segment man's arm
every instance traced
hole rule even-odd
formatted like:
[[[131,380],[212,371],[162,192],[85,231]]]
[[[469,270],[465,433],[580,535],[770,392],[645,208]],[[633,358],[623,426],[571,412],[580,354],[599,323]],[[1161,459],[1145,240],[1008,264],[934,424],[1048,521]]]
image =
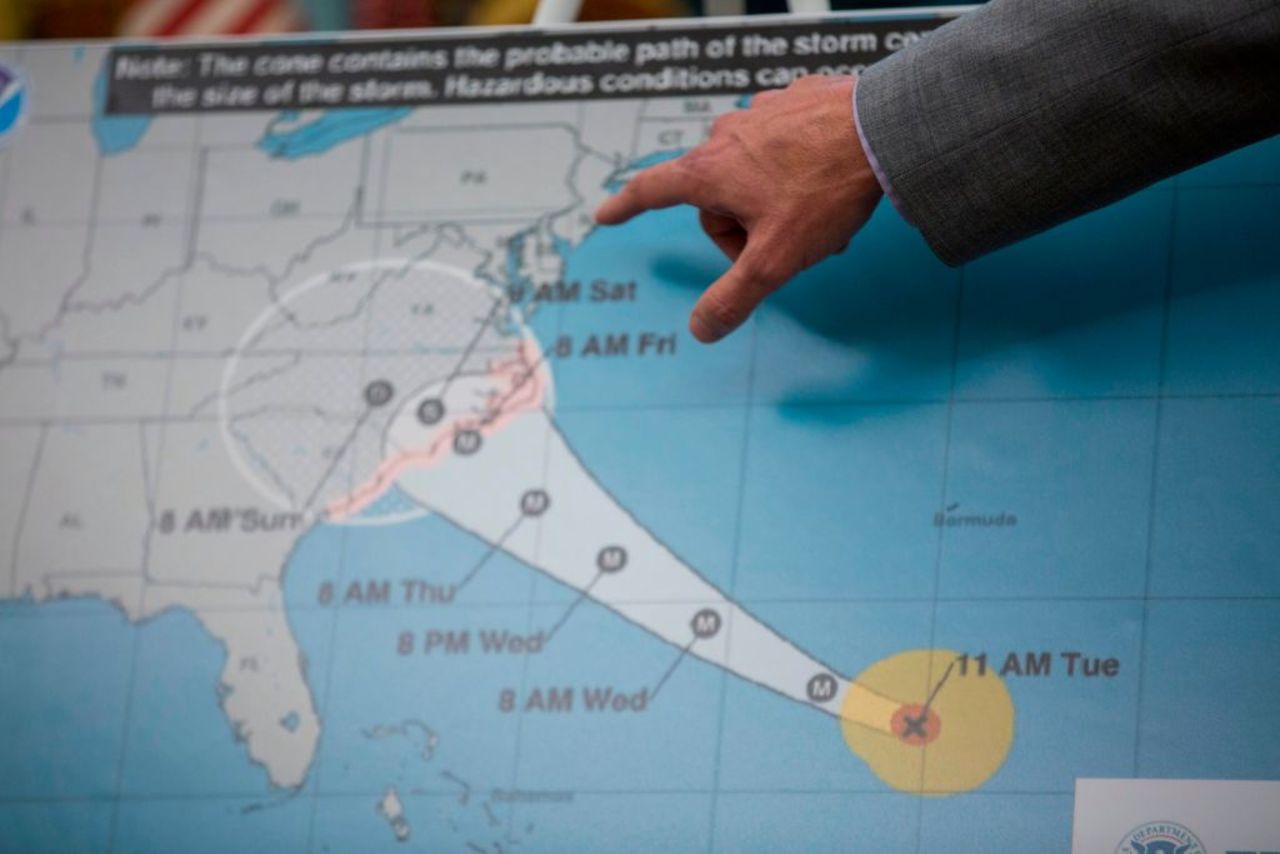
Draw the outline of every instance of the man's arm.
[[[696,338],[713,342],[741,324],[762,300],[801,270],[842,249],[870,216],[885,180],[895,203],[946,263],[959,263],[1096,208],[1200,162],[1280,131],[1280,0],[994,0],[869,69],[861,78],[803,78],[786,89],[757,96],[749,109],[719,119],[708,141],[680,158],[642,172],[596,212],[600,224],[618,224],[648,209],[687,203],[702,209],[702,226],[735,264],[698,301],[689,324]],[[855,131],[851,94],[856,100],[859,131]]]
[[[859,127],[903,213],[921,232],[939,257],[954,265],[1109,203],[1154,182],[1243,145],[1280,132],[1280,1],[1262,0],[995,0],[936,31],[929,37],[869,68],[860,79],[856,96]]]

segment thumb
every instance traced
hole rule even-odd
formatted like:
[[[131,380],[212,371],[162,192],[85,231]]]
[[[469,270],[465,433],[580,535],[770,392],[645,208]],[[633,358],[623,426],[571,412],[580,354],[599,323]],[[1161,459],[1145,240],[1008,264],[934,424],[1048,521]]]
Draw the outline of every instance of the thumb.
[[[754,252],[749,244],[729,270],[706,289],[694,307],[690,320],[690,332],[702,343],[712,343],[726,336],[744,323],[763,300],[789,278],[786,271],[758,250]]]

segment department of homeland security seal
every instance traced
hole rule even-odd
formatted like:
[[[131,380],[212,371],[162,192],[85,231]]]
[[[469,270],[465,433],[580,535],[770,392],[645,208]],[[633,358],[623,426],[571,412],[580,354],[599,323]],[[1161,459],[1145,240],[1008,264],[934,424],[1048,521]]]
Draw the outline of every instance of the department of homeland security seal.
[[[7,66],[0,64],[0,143],[5,142],[19,125],[23,116],[26,98],[26,88],[24,82],[17,72]]]
[[[1144,824],[1127,833],[1116,849],[1115,854],[1207,854],[1203,844],[1189,829],[1177,823],[1164,821]]]

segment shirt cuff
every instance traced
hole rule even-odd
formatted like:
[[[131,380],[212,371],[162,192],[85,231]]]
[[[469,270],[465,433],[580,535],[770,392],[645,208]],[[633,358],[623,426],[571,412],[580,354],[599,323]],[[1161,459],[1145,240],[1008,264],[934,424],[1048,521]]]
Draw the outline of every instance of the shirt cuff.
[[[900,200],[894,191],[887,175],[881,166],[868,142],[860,121],[857,100],[857,88],[855,84],[852,95],[852,110],[855,129],[865,156],[881,188],[903,219],[910,224],[914,224],[906,213]]]

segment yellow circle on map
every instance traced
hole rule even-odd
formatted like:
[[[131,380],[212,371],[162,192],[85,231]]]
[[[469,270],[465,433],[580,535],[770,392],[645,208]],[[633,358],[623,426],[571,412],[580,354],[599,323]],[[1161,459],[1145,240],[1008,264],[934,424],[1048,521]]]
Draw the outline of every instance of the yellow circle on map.
[[[896,790],[923,795],[942,796],[970,791],[982,785],[1001,767],[1011,747],[1014,731],[1014,711],[1011,697],[1002,679],[987,668],[981,673],[972,659],[965,664],[956,651],[908,650],[877,662],[858,675],[854,682],[880,695],[903,701],[888,728],[878,729],[859,722],[858,709],[849,707],[859,702],[859,692],[847,691],[840,723],[847,746],[867,763],[879,778]]]

